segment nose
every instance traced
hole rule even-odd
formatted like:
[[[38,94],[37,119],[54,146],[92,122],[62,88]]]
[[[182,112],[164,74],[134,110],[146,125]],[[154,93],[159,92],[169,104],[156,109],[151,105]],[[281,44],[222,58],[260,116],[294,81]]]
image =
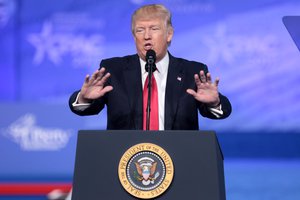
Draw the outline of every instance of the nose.
[[[144,39],[147,40],[151,39],[151,34],[150,29],[147,29],[145,30]]]

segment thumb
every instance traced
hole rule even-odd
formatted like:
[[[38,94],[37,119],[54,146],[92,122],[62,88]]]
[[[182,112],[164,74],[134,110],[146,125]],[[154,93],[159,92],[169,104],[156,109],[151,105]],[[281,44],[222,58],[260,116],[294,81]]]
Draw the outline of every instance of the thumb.
[[[113,90],[113,87],[111,86],[107,86],[103,88],[101,92],[102,94],[103,95]]]
[[[186,92],[194,97],[195,97],[197,93],[193,90],[191,89],[187,89]]]

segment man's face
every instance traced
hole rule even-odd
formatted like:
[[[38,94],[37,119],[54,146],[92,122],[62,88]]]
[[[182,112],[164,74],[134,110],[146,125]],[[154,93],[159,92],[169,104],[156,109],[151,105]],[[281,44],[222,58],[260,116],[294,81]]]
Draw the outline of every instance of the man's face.
[[[151,49],[155,51],[156,53],[157,61],[160,61],[165,55],[167,51],[168,45],[168,44],[171,40],[173,35],[173,30],[170,26],[168,29],[166,23],[163,19],[159,18],[156,18],[152,19],[137,19],[135,23],[133,33],[137,51],[138,55],[144,60],[145,60],[146,52]]]

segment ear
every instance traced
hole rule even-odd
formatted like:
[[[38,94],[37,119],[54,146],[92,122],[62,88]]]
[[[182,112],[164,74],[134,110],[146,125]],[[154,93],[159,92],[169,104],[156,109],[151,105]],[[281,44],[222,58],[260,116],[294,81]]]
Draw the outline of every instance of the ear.
[[[134,42],[136,42],[136,36],[133,32],[132,36],[133,34]]]
[[[167,42],[170,43],[172,39],[174,32],[174,31],[173,27],[169,26],[171,27],[168,27],[168,31],[167,35],[168,33],[167,38]]]

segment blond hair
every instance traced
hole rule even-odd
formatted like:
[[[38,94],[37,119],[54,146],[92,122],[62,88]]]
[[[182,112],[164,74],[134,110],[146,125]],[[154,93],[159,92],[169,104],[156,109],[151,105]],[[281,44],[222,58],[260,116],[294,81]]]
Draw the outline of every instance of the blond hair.
[[[160,4],[149,4],[151,5],[146,5],[141,7],[135,11],[132,15],[131,20],[131,26],[132,32],[134,35],[134,30],[135,24],[138,19],[145,19],[160,18],[166,21],[166,28],[172,28],[173,30],[171,18],[171,14],[169,10],[164,6]]]

